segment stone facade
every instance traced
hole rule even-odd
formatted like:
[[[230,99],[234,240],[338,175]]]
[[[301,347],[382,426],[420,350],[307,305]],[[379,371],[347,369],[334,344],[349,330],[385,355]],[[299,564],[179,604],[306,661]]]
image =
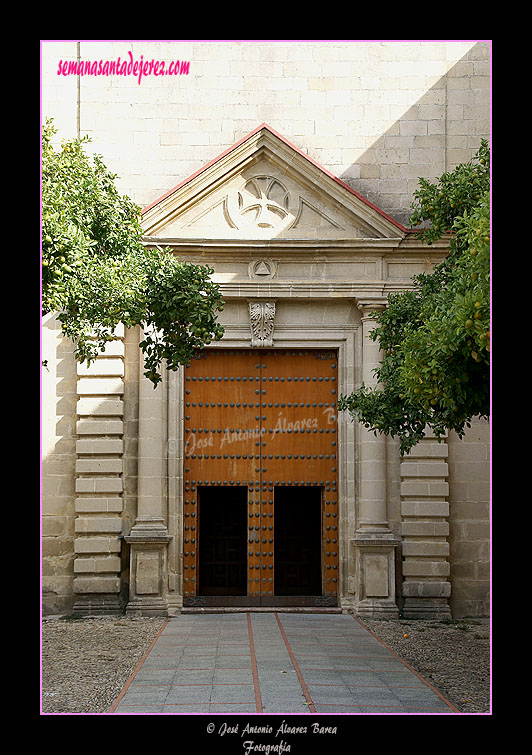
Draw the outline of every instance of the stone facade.
[[[429,269],[445,255],[444,241],[427,248],[404,229],[418,177],[434,178],[473,155],[483,137],[489,137],[489,44],[480,42],[183,42],[43,43],[43,117],[53,116],[63,138],[88,133],[108,166],[119,173],[118,186],[142,206],[146,243],[170,247],[180,258],[212,266],[227,304],[219,319],[225,328],[224,348],[305,347],[338,349],[340,394],[373,380],[372,369],[379,360],[378,348],[368,337],[371,310],[385,306],[388,293],[409,287],[412,275]],[[180,612],[183,604],[183,370],[168,373],[156,392],[143,376],[136,331],[120,332],[92,367],[76,366],[71,345],[62,337],[54,316],[44,320],[43,353],[49,368],[43,374],[43,608],[45,612],[161,614]],[[462,442],[452,434],[441,444],[429,435],[403,460],[395,441],[371,434],[339,415],[340,608],[373,615],[484,616],[489,612],[489,426],[478,420]],[[119,55],[128,62],[152,59],[189,62],[176,77],[63,75],[59,60],[115,60]]]

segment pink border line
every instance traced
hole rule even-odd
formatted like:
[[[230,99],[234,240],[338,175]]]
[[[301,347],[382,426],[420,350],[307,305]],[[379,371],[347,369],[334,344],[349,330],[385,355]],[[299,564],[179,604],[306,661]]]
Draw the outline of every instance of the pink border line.
[[[296,659],[290,645],[285,631],[277,612],[274,613],[276,619],[282,636],[288,651],[291,660],[307,703],[309,712],[316,713],[315,705],[311,697]]]
[[[247,618],[247,623],[251,658],[252,668],[252,672],[255,696],[256,710],[259,713],[263,714],[263,709],[258,672],[256,657],[255,653],[253,635],[251,617],[249,612],[246,614]]]

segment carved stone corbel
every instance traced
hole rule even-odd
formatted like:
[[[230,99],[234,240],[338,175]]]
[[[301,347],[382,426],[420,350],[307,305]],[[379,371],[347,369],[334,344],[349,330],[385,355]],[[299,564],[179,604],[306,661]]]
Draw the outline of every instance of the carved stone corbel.
[[[269,301],[253,301],[249,303],[249,311],[251,334],[251,346],[260,348],[273,346],[273,336],[275,312],[276,308],[275,302]]]

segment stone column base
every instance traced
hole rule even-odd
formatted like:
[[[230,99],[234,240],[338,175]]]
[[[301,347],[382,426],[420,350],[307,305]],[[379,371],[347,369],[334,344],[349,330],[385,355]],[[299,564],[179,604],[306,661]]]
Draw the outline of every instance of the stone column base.
[[[182,612],[183,606],[183,596],[180,594],[170,593],[167,600],[168,610],[168,616],[174,616],[178,615]]]
[[[447,599],[406,599],[403,606],[402,613],[402,618],[409,619],[434,619],[451,618],[451,611],[448,604]]]
[[[357,537],[351,541],[354,546],[356,575],[354,588],[355,596],[353,606],[356,613],[362,616],[381,618],[398,618],[399,614],[395,593],[395,549],[400,542],[391,536],[382,535],[373,537]]]
[[[129,601],[126,607],[126,615],[137,617],[166,617],[169,615],[168,611],[168,607],[165,601],[159,598],[147,599],[144,597],[141,599],[139,598]]]
[[[78,595],[72,609],[73,615],[84,616],[93,616],[110,615],[115,616],[121,614],[123,609],[123,605],[120,600],[120,596],[116,593],[104,594],[99,594],[94,593],[85,595]]]
[[[172,537],[162,532],[140,532],[136,533],[132,531],[130,535],[125,538],[130,545],[130,590],[129,601],[126,607],[126,614],[138,616],[168,616],[167,591],[167,547]]]
[[[448,600],[451,590],[451,586],[449,582],[411,581],[404,581],[402,590],[404,598],[402,613],[403,618],[451,618],[452,614],[449,605]]]

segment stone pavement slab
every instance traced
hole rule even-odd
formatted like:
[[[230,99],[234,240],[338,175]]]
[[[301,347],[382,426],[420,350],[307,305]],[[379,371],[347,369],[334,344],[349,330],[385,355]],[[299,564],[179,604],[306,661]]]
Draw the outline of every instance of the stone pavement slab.
[[[170,618],[109,711],[115,714],[272,714],[440,714],[458,712],[450,703],[350,614],[255,612],[249,611],[230,613],[189,613]]]

